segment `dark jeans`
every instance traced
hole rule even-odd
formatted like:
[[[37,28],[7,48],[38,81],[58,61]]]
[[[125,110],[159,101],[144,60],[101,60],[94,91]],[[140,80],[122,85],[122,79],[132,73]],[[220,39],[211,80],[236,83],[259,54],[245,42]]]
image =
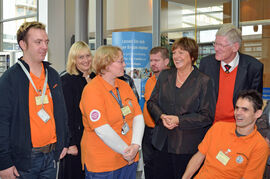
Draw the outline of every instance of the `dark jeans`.
[[[56,179],[56,173],[57,171],[56,162],[54,159],[53,152],[48,152],[50,153],[45,154],[41,152],[36,152],[32,151],[31,156],[31,168],[27,171],[19,171],[20,177],[18,178],[23,179]]]
[[[85,168],[85,179],[136,179],[136,173],[138,162],[134,162],[133,164],[129,165],[127,165],[119,169],[113,171],[107,172],[101,172],[97,173],[91,172],[87,170],[86,165]]]
[[[145,126],[145,129],[142,144],[143,159],[144,163],[144,167],[145,179],[154,179],[154,174],[153,161],[155,153],[155,149],[152,144],[152,142],[153,128],[148,128],[150,127]]]
[[[186,167],[193,154],[175,154],[169,153],[165,151],[160,151],[156,150],[155,152],[154,167],[155,174],[154,175],[154,179],[181,179],[183,174],[184,174]]]

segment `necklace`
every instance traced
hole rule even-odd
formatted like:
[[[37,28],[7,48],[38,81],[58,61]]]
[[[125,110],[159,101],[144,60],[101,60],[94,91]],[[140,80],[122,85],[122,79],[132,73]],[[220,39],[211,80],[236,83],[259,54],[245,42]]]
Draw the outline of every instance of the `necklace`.
[[[193,65],[192,68],[192,69],[188,74],[185,80],[184,81],[180,81],[180,78],[178,73],[177,72],[177,77],[176,78],[177,82],[179,82],[181,86],[183,84],[190,74],[194,69]]]
[[[184,82],[180,81],[178,77],[176,78],[178,82],[182,85]],[[177,74],[177,76],[178,76],[178,75]]]

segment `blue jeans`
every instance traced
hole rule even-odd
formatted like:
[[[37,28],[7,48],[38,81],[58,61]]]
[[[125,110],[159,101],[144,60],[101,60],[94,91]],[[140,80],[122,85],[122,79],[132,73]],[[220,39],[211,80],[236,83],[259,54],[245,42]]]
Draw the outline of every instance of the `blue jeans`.
[[[103,172],[97,173],[91,172],[87,170],[86,165],[85,168],[85,179],[136,179],[136,174],[138,162],[134,162],[133,164],[129,165],[127,165],[119,169],[113,171],[107,172]]]
[[[20,175],[19,179],[56,179],[56,173],[57,171],[56,162],[54,159],[53,151],[45,154],[41,152],[36,152],[32,151],[31,156],[31,168],[27,171],[18,171]]]

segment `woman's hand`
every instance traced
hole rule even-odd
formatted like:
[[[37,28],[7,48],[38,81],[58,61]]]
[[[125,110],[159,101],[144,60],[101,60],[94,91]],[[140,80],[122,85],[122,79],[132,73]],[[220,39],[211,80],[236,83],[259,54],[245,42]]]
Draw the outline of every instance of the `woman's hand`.
[[[170,130],[171,130],[178,126],[179,124],[179,120],[178,116],[170,115],[162,114],[160,118],[161,118],[164,126]]]
[[[78,155],[78,150],[76,145],[72,145],[74,146],[69,146],[67,153],[67,154],[74,155],[74,156]]]
[[[124,152],[126,153],[123,155],[124,159],[128,161],[129,163],[129,165],[133,163],[136,155],[138,153],[139,149],[140,146],[136,144],[132,144],[126,148]]]

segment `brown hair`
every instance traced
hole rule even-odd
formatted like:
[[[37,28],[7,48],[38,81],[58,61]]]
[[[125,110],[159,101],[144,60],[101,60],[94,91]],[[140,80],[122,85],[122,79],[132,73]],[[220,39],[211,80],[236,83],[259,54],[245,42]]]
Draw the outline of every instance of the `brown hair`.
[[[169,60],[169,50],[167,48],[158,46],[159,47],[155,47],[151,49],[150,54],[151,55],[152,54],[156,54],[160,52],[161,54],[162,59],[164,59],[168,58]]]
[[[22,40],[26,42],[27,45],[27,37],[28,31],[32,28],[40,29],[45,30],[45,25],[39,22],[35,21],[31,22],[24,22],[17,31],[17,43],[20,44],[18,43]]]
[[[109,45],[105,46],[100,46],[97,50],[93,59],[92,64],[93,68],[97,75],[98,74],[103,74],[107,67],[114,62],[115,62],[118,57],[119,53],[118,55],[119,52],[123,53],[121,49],[121,48],[114,46]]]
[[[175,49],[179,48],[188,52],[192,60],[193,57],[192,64],[194,64],[198,57],[198,45],[195,40],[187,37],[183,37],[179,39],[174,42],[172,46],[172,51],[177,50]]]

